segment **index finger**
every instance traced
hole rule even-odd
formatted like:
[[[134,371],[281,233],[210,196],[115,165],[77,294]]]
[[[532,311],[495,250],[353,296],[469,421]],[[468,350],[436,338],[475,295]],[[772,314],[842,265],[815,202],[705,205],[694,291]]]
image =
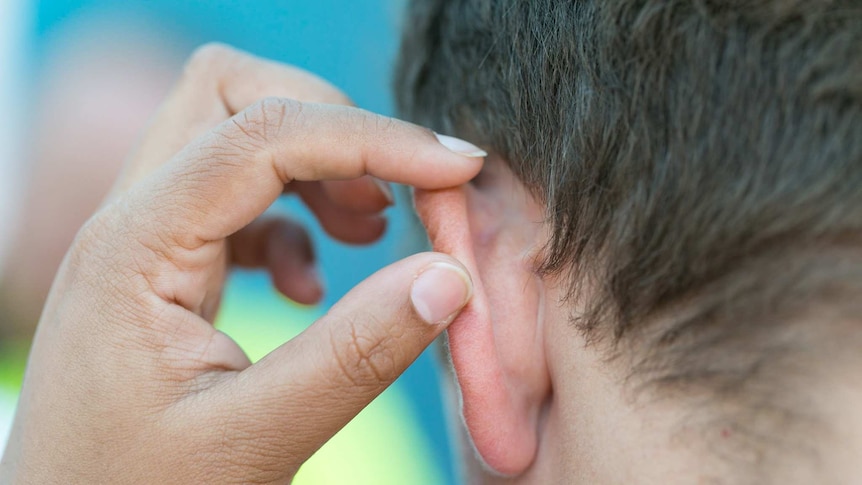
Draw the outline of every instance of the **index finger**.
[[[141,143],[127,162],[114,190],[115,195],[122,192],[167,161],[189,143],[243,109],[266,97],[285,97],[305,102],[352,105],[352,101],[340,90],[318,76],[296,67],[262,59],[221,44],[207,44],[197,49],[187,62],[181,77],[166,100],[160,108]]]
[[[265,211],[292,181],[340,180],[372,175],[381,179],[428,189],[451,187],[467,182],[480,170],[484,151],[462,140],[436,135],[430,130],[402,121],[350,107],[304,103],[282,98],[267,98],[242,111],[184,149],[151,178],[127,195],[135,201],[139,225],[159,231],[157,240],[189,250],[233,234]],[[162,247],[162,251],[171,251],[174,247]]]

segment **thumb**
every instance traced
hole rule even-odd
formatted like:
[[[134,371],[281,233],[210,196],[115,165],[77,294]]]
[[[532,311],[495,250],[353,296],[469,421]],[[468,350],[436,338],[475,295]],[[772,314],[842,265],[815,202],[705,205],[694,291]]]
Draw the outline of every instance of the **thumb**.
[[[293,462],[296,468],[396,379],[453,320],[472,296],[472,282],[464,266],[451,257],[437,253],[421,253],[400,261],[377,272],[352,290],[323,317],[299,336],[274,351],[258,363],[242,372],[236,382],[241,388],[237,389],[243,409],[242,415],[251,422],[245,424],[243,432],[257,437],[271,449],[262,450],[261,456],[279,463]]]

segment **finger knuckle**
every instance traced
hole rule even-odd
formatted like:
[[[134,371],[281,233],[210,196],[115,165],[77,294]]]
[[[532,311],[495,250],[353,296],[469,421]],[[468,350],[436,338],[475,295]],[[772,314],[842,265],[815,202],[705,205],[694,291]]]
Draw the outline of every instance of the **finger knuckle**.
[[[203,45],[195,49],[186,63],[185,71],[187,75],[196,75],[210,72],[221,67],[236,55],[236,51],[225,44],[215,42],[211,42]]]
[[[295,118],[301,115],[302,107],[301,103],[286,98],[265,98],[248,107],[233,119],[236,130],[227,134],[236,143],[240,143],[242,147],[256,151],[266,146],[271,140],[280,136],[286,125],[294,122]]]
[[[289,174],[285,173],[275,161],[274,141],[285,136],[285,134],[291,131],[289,127],[302,122],[297,119],[302,116],[303,104],[292,99],[269,97],[256,102],[231,119],[232,125],[218,133],[220,141],[212,146],[213,153],[208,153],[209,158],[228,161],[235,164],[237,160],[252,161],[259,165],[271,165],[285,184],[290,181]]]
[[[111,211],[103,210],[90,217],[79,229],[69,250],[69,257],[74,261],[80,261],[93,259],[100,260],[107,255],[115,253],[115,245],[118,239],[117,235],[118,223],[117,219]]]
[[[133,321],[152,310],[150,300],[143,296],[147,285],[142,268],[145,263],[144,256],[135,252],[130,242],[134,237],[126,219],[114,210],[104,210],[90,218],[79,230],[67,254],[62,280],[66,284],[75,285],[90,303],[91,309],[100,308],[104,315],[113,315],[112,323],[128,320]]]
[[[286,125],[291,125],[295,123],[298,117],[302,116],[303,107],[301,102],[285,98],[267,97],[257,102],[244,112],[243,119],[241,123],[249,136],[259,141],[266,141],[281,134]]]
[[[396,363],[397,359],[393,348],[391,336],[384,334],[375,334],[372,329],[382,327],[373,317],[365,315],[362,319],[351,318],[347,321],[345,327],[347,331],[333,340],[334,352],[338,361],[340,369],[344,377],[354,386],[378,386],[390,383],[397,377]]]

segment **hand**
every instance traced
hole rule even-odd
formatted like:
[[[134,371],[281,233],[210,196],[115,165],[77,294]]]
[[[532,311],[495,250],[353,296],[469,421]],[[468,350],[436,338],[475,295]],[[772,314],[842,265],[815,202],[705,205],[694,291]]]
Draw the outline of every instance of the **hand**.
[[[350,107],[299,102],[288,98],[347,104],[347,99],[333,87],[303,71],[255,59],[222,47],[207,47],[195,56],[128,165],[104,207],[81,230],[56,279],[36,335],[12,435],[2,463],[0,480],[33,483],[253,483],[288,482],[303,462],[385,388],[438,336],[469,299],[472,286],[465,268],[444,254],[418,254],[383,269],[356,287],[309,329],[253,365],[231,339],[211,326],[229,265],[266,266],[280,291],[302,302],[319,298],[307,235],[291,221],[257,219],[285,191],[297,191],[332,235],[348,241],[373,241],[384,228],[379,212],[389,203],[384,191],[368,175],[429,190],[465,183],[481,169],[476,148],[452,138],[439,141],[429,130]]]

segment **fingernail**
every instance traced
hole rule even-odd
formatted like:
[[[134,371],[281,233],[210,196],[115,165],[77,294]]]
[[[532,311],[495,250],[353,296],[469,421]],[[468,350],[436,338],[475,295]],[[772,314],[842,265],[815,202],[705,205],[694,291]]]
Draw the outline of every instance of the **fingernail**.
[[[428,266],[414,280],[411,290],[411,298],[415,311],[427,324],[441,324],[448,323],[456,313],[462,309],[472,296],[472,282],[468,274],[459,267],[446,263],[438,262]]]
[[[382,180],[372,177],[371,179],[380,190],[388,202],[389,206],[394,204],[394,194],[390,184]]]
[[[487,152],[476,146],[464,140],[446,135],[435,133],[435,135],[440,143],[455,153],[469,157],[487,157]]]

